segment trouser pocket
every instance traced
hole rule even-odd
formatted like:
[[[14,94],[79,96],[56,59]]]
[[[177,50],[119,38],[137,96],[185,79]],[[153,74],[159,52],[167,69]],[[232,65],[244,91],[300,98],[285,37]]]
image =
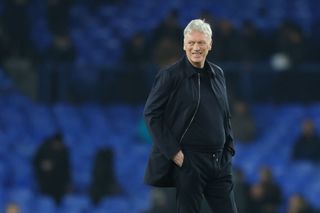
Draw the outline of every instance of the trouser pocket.
[[[224,149],[221,155],[220,166],[221,170],[222,169],[226,167],[231,161],[232,159],[232,155],[229,151],[225,150]]]

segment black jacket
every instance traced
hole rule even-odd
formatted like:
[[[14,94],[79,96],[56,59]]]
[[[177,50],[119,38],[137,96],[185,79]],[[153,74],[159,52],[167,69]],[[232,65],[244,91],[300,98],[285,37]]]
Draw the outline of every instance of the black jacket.
[[[173,156],[180,150],[180,141],[187,130],[192,118],[196,112],[199,99],[199,86],[192,78],[196,73],[187,66],[187,58],[185,56],[175,64],[163,70],[160,70],[156,77],[153,87],[150,93],[145,106],[144,113],[145,120],[153,141],[152,151],[149,159],[145,175],[145,183],[155,186],[169,187],[175,185],[172,174],[174,164],[172,160]],[[227,161],[230,161],[232,155],[234,155],[234,147],[230,121],[230,115],[227,98],[224,74],[221,68],[210,62],[206,61],[210,67],[212,72],[211,79],[211,86],[221,108],[225,115],[224,123],[225,129],[226,139],[224,147],[228,157]]]

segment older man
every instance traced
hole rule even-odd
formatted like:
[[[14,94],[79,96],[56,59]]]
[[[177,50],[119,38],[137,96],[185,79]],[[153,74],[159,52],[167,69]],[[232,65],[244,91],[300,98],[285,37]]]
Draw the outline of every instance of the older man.
[[[207,55],[212,47],[212,31],[209,24],[201,20],[197,19],[191,21],[184,30],[184,44],[183,48],[186,56],[164,70],[159,71],[145,106],[144,113],[145,119],[153,140],[153,148],[148,163],[145,176],[145,182],[150,185],[161,187],[177,187],[177,213],[199,213],[203,196],[207,200],[210,207],[214,213],[237,213],[233,192],[233,185],[231,167],[231,159],[235,152],[231,133],[230,118],[224,75],[222,69],[216,65],[206,60]]]

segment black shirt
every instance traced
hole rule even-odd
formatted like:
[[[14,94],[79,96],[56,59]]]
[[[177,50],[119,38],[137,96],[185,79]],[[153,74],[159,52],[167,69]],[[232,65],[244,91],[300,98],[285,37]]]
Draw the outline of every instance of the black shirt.
[[[182,146],[184,149],[188,149],[196,151],[200,151],[209,152],[218,150],[223,148],[225,139],[224,120],[224,115],[219,105],[216,97],[211,87],[210,78],[214,78],[210,74],[210,67],[206,63],[203,69],[199,69],[194,67],[189,63],[188,67],[190,65],[196,74],[200,72],[200,104],[197,112],[194,119],[182,141]],[[198,75],[194,74],[194,79],[197,86],[198,84]]]

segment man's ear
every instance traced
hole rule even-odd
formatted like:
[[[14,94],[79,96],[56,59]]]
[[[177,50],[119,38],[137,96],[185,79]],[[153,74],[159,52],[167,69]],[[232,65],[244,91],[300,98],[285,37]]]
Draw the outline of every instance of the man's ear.
[[[213,41],[211,41],[209,45],[209,50],[212,50],[213,45]]]

